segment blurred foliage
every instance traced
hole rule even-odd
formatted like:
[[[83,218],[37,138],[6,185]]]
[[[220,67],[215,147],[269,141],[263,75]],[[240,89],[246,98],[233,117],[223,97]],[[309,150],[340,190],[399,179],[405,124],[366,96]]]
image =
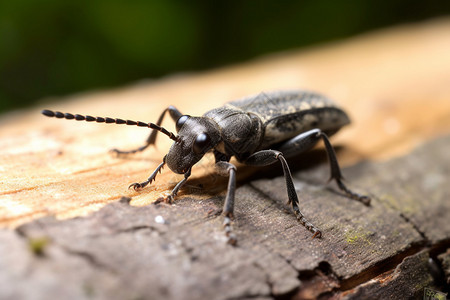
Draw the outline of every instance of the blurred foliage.
[[[71,1],[49,0],[0,1],[0,111],[25,106],[42,97],[63,95],[85,90],[110,87],[145,78],[153,78],[180,71],[200,70],[244,60],[267,53],[338,39],[381,27],[407,22],[413,22],[450,13],[450,0],[437,1],[401,0],[382,1],[370,0],[364,1],[354,0],[342,1],[330,0],[276,1],[270,0],[246,1],[118,0],[87,0]]]

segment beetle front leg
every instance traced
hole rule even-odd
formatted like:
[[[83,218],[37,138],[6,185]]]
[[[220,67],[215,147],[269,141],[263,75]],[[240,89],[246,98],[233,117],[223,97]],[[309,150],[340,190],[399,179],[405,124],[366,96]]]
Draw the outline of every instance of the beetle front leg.
[[[235,193],[236,187],[236,167],[232,164],[228,162],[224,161],[218,161],[215,165],[217,173],[222,176],[229,176],[228,184],[227,193],[222,214],[224,215],[224,222],[223,224],[228,243],[232,245],[236,245],[237,239],[235,235],[232,230],[231,222],[233,218]]]
[[[322,234],[320,230],[307,220],[299,209],[298,204],[299,203],[295,187],[293,183],[292,176],[287,163],[283,155],[280,151],[272,150],[262,150],[253,154],[247,158],[244,162],[245,164],[255,166],[264,166],[272,164],[278,161],[282,164],[287,190],[289,202],[291,205],[295,215],[298,221],[313,234],[313,238],[318,237],[320,238]]]
[[[123,155],[132,154],[143,151],[151,145],[155,144],[156,139],[158,131],[156,130],[152,130],[144,145],[136,149],[125,151],[120,150],[116,149],[113,149],[110,151],[118,155]],[[170,106],[164,110],[161,114],[157,122],[156,121],[156,125],[160,126],[163,120],[166,113],[167,112],[169,112],[170,116],[175,122],[179,119],[178,118],[182,116],[182,114],[178,109],[173,106]]]
[[[166,156],[164,156],[163,161],[155,170],[146,181],[139,183],[135,183],[131,184],[128,188],[132,188],[135,190],[137,190],[143,188],[149,184],[151,184],[152,181],[155,180],[156,177],[159,171],[160,174],[162,169],[166,162]]]
[[[175,197],[178,193],[179,189],[184,185],[190,176],[191,174],[191,168],[189,168],[187,172],[184,174],[184,178],[179,182],[178,182],[169,195],[168,194],[166,199],[163,199],[168,203],[172,204]]]

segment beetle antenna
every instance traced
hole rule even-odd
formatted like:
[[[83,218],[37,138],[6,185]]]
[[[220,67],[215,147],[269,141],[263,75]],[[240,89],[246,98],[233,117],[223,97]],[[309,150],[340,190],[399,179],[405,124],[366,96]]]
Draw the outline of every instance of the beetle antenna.
[[[88,115],[85,116],[83,115],[59,112],[59,111],[44,110],[40,112],[47,117],[55,117],[60,119],[64,119],[82,121],[102,123],[112,124],[116,124],[135,125],[141,127],[146,127],[157,130],[168,136],[171,140],[177,141],[179,140],[178,136],[169,131],[164,128],[153,123],[147,123],[139,121],[125,120],[117,118],[103,117],[95,117]]]

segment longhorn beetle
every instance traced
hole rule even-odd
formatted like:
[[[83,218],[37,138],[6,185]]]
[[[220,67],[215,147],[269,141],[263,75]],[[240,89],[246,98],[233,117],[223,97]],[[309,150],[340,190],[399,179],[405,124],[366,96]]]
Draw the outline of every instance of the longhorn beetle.
[[[298,221],[313,233],[313,237],[321,237],[321,231],[304,217],[298,206],[299,202],[290,171],[285,157],[291,157],[310,149],[320,140],[324,142],[331,170],[331,179],[335,180],[339,188],[349,197],[370,206],[370,198],[353,192],[346,187],[342,181],[341,171],[333,148],[328,137],[350,122],[347,114],[330,100],[316,93],[300,91],[279,91],[277,92],[264,93],[228,103],[221,107],[210,110],[201,117],[194,117],[182,114],[177,108],[170,106],[164,110],[155,124],[128,120],[87,116],[43,110],[42,114],[51,117],[108,123],[135,125],[153,129],[144,146],[130,151],[112,150],[118,154],[129,154],[141,151],[155,143],[157,133],[161,132],[174,141],[169,151],[164,157],[162,162],[146,181],[132,184],[128,187],[137,190],[143,188],[152,182],[165,164],[175,173],[184,174],[184,178],[178,182],[165,200],[171,203],[181,187],[185,184],[191,174],[191,168],[208,152],[213,151],[215,158],[215,165],[217,173],[223,176],[228,176],[228,188],[223,209],[225,233],[230,244],[236,244],[236,236],[232,233],[231,222],[233,215],[236,185],[236,166],[229,162],[233,155],[240,163],[255,166],[266,166],[277,162],[281,163],[287,187],[288,200]],[[177,135],[160,126],[167,111],[176,124]]]

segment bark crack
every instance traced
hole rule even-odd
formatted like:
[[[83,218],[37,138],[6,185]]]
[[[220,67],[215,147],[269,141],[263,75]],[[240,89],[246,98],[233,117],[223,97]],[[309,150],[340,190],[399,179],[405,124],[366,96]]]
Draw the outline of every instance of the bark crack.
[[[69,255],[73,255],[79,257],[83,259],[90,265],[100,270],[106,271],[114,274],[118,273],[113,269],[105,264],[99,261],[96,257],[96,256],[86,251],[80,251],[72,249],[69,248],[61,245],[56,245],[58,246]]]
[[[426,234],[421,230],[420,229],[414,222],[403,213],[401,212],[399,212],[399,216],[407,223],[411,225],[414,229],[422,238],[425,241],[426,245],[431,245],[431,241],[427,238]]]

